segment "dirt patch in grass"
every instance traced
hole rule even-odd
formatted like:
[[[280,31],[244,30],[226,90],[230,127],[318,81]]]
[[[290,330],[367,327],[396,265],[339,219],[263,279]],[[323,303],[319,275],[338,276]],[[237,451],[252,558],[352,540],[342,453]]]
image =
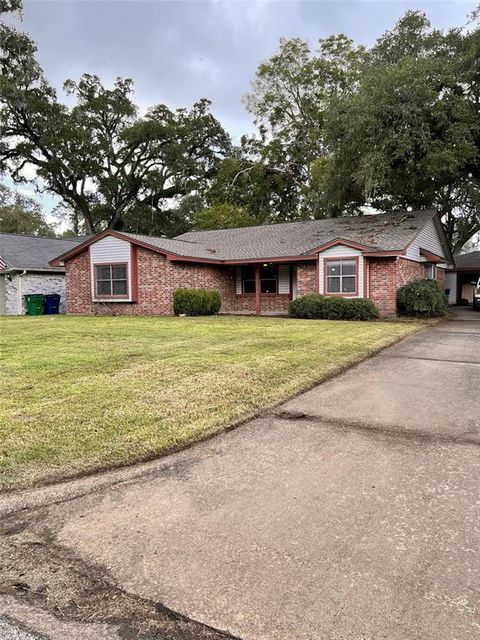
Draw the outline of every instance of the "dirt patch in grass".
[[[54,543],[51,532],[43,525],[42,510],[27,514],[13,515],[3,520],[0,526],[0,595],[14,596],[19,602],[40,608],[63,622],[74,622],[83,624],[104,623],[114,625],[120,638],[127,640],[224,640],[234,637],[188,619],[159,604],[129,594],[116,587],[103,569],[87,565],[70,552]]]

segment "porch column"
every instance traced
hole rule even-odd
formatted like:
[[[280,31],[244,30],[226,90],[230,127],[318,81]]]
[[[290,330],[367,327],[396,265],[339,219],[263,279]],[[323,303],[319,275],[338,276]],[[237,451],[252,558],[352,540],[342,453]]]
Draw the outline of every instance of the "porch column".
[[[260,315],[261,308],[260,303],[261,280],[260,277],[260,265],[256,265],[255,268],[255,305],[256,315]]]

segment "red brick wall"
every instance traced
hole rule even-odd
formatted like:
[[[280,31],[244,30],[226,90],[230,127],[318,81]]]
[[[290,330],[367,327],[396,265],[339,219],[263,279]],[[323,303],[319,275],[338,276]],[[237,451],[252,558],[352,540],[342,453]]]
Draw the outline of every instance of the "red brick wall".
[[[397,270],[396,258],[367,258],[368,265],[369,297],[376,304],[379,309],[381,314],[386,316],[396,314]]]
[[[172,302],[174,290],[181,287],[194,287],[220,290],[222,298],[222,313],[255,313],[255,295],[235,294],[235,267],[166,261],[163,256],[143,248],[138,248],[138,300],[134,303],[96,303],[91,301],[90,266],[88,250],[66,262],[67,312],[72,314],[169,315],[173,313]],[[424,277],[424,265],[402,258],[368,258],[369,296],[379,308],[382,315],[394,315],[396,311],[396,292],[399,287],[414,279]],[[297,263],[297,296],[318,292],[316,261]],[[261,313],[287,312],[291,295],[265,294],[261,296]],[[437,269],[437,279],[444,288],[444,269]]]
[[[313,261],[303,262],[297,263],[297,296],[299,297],[311,293],[318,293],[317,271],[318,267],[318,260]]]
[[[396,300],[397,290],[402,286],[415,279],[421,279],[425,277],[425,263],[419,263],[405,258],[400,257],[396,258],[369,258],[369,275],[370,297],[379,308],[382,315],[396,315]],[[444,269],[437,269],[437,280],[443,290],[444,282]]]
[[[443,292],[445,289],[445,269],[443,268],[437,267],[437,282],[438,282],[441,289]]]
[[[70,314],[84,314],[90,312],[89,305],[91,297],[90,278],[90,263],[88,250],[65,262],[66,298],[66,311]]]
[[[174,291],[178,288],[187,287],[218,289],[222,297],[222,313],[255,313],[255,295],[235,295],[235,267],[216,265],[205,265],[193,263],[166,261],[163,256],[143,248],[138,248],[138,295],[137,302],[92,302],[91,296],[89,252],[86,251],[66,262],[67,313],[91,315],[173,315],[172,303]],[[291,295],[265,294],[261,296],[261,313],[287,312]]]
[[[194,287],[218,289],[227,308],[235,297],[235,288],[234,270],[228,267],[221,267],[188,263],[174,263],[166,261],[163,256],[143,248],[138,248],[138,300],[134,303],[91,302],[89,255],[87,251],[66,262],[67,312],[79,314],[120,315],[169,315],[173,314],[172,301],[174,290],[181,287]]]
[[[397,260],[397,288],[399,288],[411,281],[417,279],[421,279],[425,278],[425,264],[399,257]]]

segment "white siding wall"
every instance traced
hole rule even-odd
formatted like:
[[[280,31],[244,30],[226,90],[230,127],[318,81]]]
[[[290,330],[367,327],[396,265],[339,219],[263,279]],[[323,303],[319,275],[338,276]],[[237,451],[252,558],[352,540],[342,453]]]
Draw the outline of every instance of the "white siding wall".
[[[324,295],[324,279],[325,267],[324,258],[345,258],[359,257],[357,277],[358,281],[358,296],[348,296],[363,298],[364,296],[364,259],[361,251],[342,245],[337,245],[319,253],[319,293]]]
[[[90,245],[91,278],[92,286],[92,299],[94,299],[94,286],[95,270],[94,268],[96,264],[127,263],[129,293],[129,297],[121,301],[127,301],[131,300],[131,284],[130,280],[131,276],[131,244],[127,241],[111,236],[107,236]]]
[[[445,289],[451,289],[448,298],[448,303],[451,305],[455,305],[457,301],[457,272],[445,272]]]
[[[426,261],[420,254],[420,249],[423,249],[442,257],[446,258],[445,251],[442,245],[434,220],[432,218],[425,226],[407,249],[406,254],[406,258],[416,261]]]

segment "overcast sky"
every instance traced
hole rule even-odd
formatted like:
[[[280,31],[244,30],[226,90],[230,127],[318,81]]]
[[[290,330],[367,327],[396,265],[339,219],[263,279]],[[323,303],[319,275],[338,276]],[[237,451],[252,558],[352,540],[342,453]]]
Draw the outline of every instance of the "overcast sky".
[[[25,0],[23,27],[38,44],[40,61],[50,81],[59,87],[67,77],[75,79],[85,72],[96,73],[108,84],[116,76],[131,77],[135,82],[135,100],[143,107],[162,101],[172,107],[186,106],[203,96],[212,100],[215,114],[235,138],[251,127],[250,118],[242,106],[241,98],[248,90],[258,64],[275,52],[279,38],[297,36],[307,39],[314,46],[318,39],[333,33],[344,32],[358,42],[369,45],[407,10],[415,8],[425,11],[436,27],[464,25],[476,2],[468,0],[363,1],[249,0],[173,0],[169,1],[117,0]]]
[[[252,130],[251,118],[242,105],[241,98],[248,90],[258,64],[275,52],[280,37],[300,37],[308,40],[314,49],[319,38],[342,31],[359,43],[370,45],[410,8],[424,10],[435,26],[441,28],[464,25],[478,0],[348,0],[149,0],[24,0],[24,19],[21,27],[37,42],[39,60],[49,80],[59,89],[67,78],[76,79],[84,72],[98,74],[107,86],[116,76],[131,77],[135,83],[135,102],[143,108],[162,102],[173,108],[190,105],[199,98],[206,97],[213,101],[213,111],[236,142],[242,133]],[[36,194],[45,209],[49,211],[57,200],[53,196]],[[34,196],[34,185],[23,185],[19,190]]]

